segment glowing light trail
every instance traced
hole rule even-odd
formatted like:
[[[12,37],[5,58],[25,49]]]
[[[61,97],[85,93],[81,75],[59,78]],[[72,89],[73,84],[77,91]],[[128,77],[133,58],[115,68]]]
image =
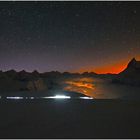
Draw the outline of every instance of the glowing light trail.
[[[91,97],[80,97],[80,99],[94,99]]]
[[[6,99],[14,99],[18,100],[19,99],[23,99],[23,97],[6,97]]]
[[[42,98],[50,99],[48,98],[53,99],[70,99],[71,97],[70,96],[60,95],[54,95],[56,96],[44,97]]]

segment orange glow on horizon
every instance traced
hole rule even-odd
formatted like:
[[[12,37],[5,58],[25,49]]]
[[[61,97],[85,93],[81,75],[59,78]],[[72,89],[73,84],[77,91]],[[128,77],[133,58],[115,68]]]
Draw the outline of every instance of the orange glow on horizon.
[[[94,72],[98,74],[104,74],[108,73],[117,74],[124,70],[127,66],[128,62],[128,60],[122,60],[122,61],[111,64],[109,64],[95,68],[93,67],[82,68],[79,70],[77,71],[80,73],[87,72],[85,71],[90,72]]]
[[[116,65],[111,65],[100,67],[95,69],[94,71],[99,74],[104,74],[108,73],[117,74],[124,70],[126,68],[127,64],[123,65],[125,64],[114,64]]]
[[[98,74],[105,74],[109,73],[113,74],[117,74],[124,70],[127,66],[130,61],[133,57],[134,56],[130,56],[127,58],[123,59],[118,62],[114,62],[113,64],[113,62],[108,64],[106,64],[102,66],[97,67],[91,66],[89,66],[83,67],[77,70],[76,70],[71,71],[75,73],[76,72],[80,73],[87,72],[94,72]],[[136,60],[139,61],[140,59],[140,55],[135,55]]]
[[[115,63],[106,65],[101,67],[95,68],[93,71],[99,74],[103,74],[108,73],[117,74],[124,70],[127,66],[130,60],[134,57],[131,57],[131,59],[129,58],[125,59]],[[139,55],[135,57],[137,61],[140,60],[140,56]]]

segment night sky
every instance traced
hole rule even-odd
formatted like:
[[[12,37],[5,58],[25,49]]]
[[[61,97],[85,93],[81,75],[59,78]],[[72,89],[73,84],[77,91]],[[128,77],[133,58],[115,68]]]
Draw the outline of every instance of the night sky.
[[[93,2],[95,1],[89,2],[63,2],[65,1],[57,2],[16,2],[0,2],[0,69],[4,71],[14,69],[18,71],[23,70],[29,71],[38,70],[39,72],[56,71],[64,72],[65,71],[74,72],[93,71],[99,73],[117,73],[123,69],[132,57],[136,57],[136,59],[140,59],[140,2]]]

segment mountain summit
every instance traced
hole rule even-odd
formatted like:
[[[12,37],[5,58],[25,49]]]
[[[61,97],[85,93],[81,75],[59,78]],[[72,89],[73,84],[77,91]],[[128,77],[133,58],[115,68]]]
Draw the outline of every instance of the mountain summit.
[[[128,64],[126,68],[126,69],[119,73],[119,75],[127,75],[132,74],[137,75],[135,74],[140,74],[140,61],[138,61],[134,58],[132,59],[131,60]]]
[[[134,57],[128,64],[126,68],[126,69],[119,73],[115,79],[113,79],[113,82],[118,83],[128,84],[133,85],[140,85],[140,61],[137,61]]]
[[[127,67],[129,68],[130,67],[136,68],[140,68],[140,61],[136,61],[136,59],[134,58],[129,62]]]

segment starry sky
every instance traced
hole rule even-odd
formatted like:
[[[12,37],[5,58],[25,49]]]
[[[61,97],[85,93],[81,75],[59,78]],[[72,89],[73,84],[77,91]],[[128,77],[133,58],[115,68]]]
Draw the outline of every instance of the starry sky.
[[[110,2],[105,1],[101,2],[87,1],[76,2],[56,1],[58,2],[50,1],[39,2],[35,1],[29,2],[28,1],[24,2],[8,1],[10,2],[0,2],[0,69],[4,71],[14,69],[18,71],[23,70],[29,71],[38,70],[39,72],[54,71],[58,71],[62,72],[66,71],[71,72],[76,72],[93,71],[97,73],[117,73],[124,69],[130,59],[133,57],[140,60],[140,2]]]

